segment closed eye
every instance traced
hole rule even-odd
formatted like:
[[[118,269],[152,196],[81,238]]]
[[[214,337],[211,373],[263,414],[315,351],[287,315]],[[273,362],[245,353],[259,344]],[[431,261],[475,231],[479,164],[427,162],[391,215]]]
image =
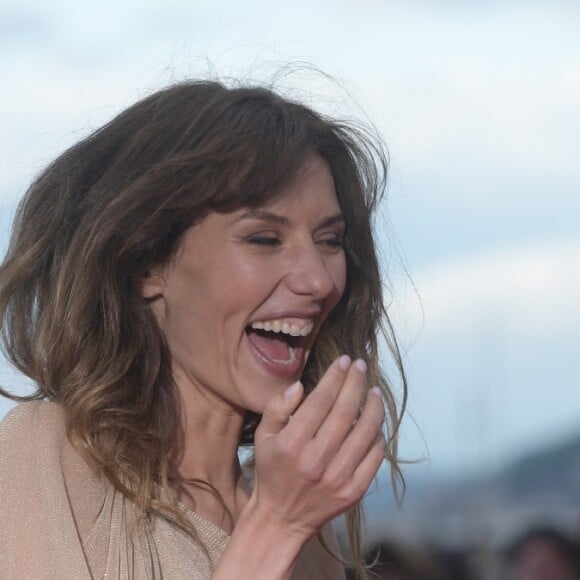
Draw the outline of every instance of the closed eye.
[[[324,237],[320,237],[317,241],[317,243],[331,250],[336,251],[344,248],[345,240],[343,234],[328,234]]]
[[[341,236],[336,238],[330,238],[321,240],[321,244],[322,243],[332,248],[340,248],[344,247],[344,240]]]
[[[277,237],[267,236],[258,236],[254,235],[247,238],[246,239],[247,242],[253,244],[265,246],[276,246],[280,245],[280,241]]]

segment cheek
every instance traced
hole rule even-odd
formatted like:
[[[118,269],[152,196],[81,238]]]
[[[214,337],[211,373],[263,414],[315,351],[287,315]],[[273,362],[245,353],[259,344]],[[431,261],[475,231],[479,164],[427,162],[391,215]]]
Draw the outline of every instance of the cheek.
[[[214,325],[214,331],[219,331],[218,327],[227,327],[228,331],[232,330],[239,330],[240,325],[244,326],[249,316],[267,297],[272,287],[275,276],[275,269],[240,258],[236,260],[223,261],[219,271],[214,273],[204,286],[203,293],[206,297],[205,301],[199,307],[203,310],[211,310],[215,318]],[[205,313],[201,315],[206,317]]]
[[[346,287],[347,277],[347,267],[346,258],[343,253],[336,261],[336,263],[333,268],[333,278],[335,287],[337,291],[338,296],[337,301],[338,302],[344,293]]]
[[[324,310],[324,317],[328,316],[340,301],[344,294],[347,283],[347,267],[345,255],[340,256],[338,255],[332,257],[332,259],[326,263],[327,270],[333,282],[333,289],[331,293],[325,301]]]

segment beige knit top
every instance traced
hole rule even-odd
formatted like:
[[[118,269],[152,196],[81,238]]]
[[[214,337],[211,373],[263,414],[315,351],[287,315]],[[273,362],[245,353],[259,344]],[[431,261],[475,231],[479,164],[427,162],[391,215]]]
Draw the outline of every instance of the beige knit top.
[[[0,424],[0,579],[5,580],[82,580],[86,579],[131,580],[203,580],[211,578],[211,568],[203,552],[184,532],[162,518],[156,518],[150,530],[135,533],[136,511],[133,505],[102,476],[95,474],[69,442],[65,432],[63,411],[59,405],[44,400],[17,405]],[[296,566],[292,580],[343,580],[345,576],[342,566],[325,552],[315,539],[306,544]],[[184,512],[191,520],[215,563],[230,540],[228,534],[217,526],[183,507]],[[330,527],[324,531],[331,546],[337,549]]]

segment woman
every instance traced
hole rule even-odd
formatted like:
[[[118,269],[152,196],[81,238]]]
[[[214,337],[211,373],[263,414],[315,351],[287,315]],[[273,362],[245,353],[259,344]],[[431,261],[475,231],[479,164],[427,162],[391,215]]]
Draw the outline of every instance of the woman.
[[[0,272],[0,308],[5,348],[13,363],[39,385],[36,393],[9,414],[0,428],[0,575],[4,578],[123,578],[304,579],[344,577],[330,522],[345,511],[357,575],[367,578],[361,560],[359,503],[386,455],[397,478],[396,433],[400,417],[377,359],[377,334],[383,324],[398,367],[401,361],[383,306],[378,268],[369,221],[384,184],[385,157],[361,129],[329,120],[264,88],[228,88],[216,82],[191,82],[170,87],[138,103],[59,157],[31,186],[19,209],[9,250]],[[253,469],[243,470],[236,455],[240,445],[253,445]],[[386,441],[381,430],[388,413]]]

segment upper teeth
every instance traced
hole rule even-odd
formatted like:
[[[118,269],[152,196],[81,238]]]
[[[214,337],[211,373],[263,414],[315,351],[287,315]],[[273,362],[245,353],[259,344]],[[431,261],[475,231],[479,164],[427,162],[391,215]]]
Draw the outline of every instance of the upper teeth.
[[[311,320],[301,320],[298,321],[280,320],[258,321],[251,323],[251,328],[279,333],[287,334],[293,336],[307,336],[312,331],[313,323]]]

